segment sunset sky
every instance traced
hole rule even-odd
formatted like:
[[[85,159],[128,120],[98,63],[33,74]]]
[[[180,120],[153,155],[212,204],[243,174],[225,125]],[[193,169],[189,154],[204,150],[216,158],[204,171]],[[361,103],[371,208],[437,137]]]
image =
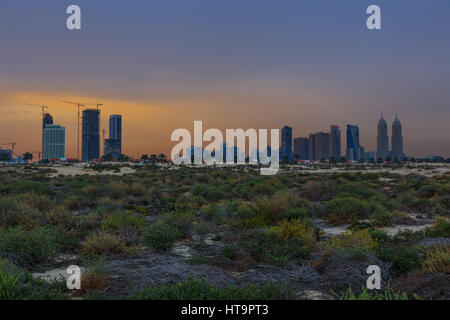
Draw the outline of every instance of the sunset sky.
[[[113,1],[109,0],[0,0],[0,143],[17,141],[16,152],[39,151],[41,147],[41,110],[23,103],[47,104],[56,124],[67,127],[67,157],[76,156],[76,133],[77,111],[75,106],[64,104],[62,100],[102,103],[102,127],[106,130],[109,114],[123,114],[123,153],[134,156],[163,152],[169,154],[174,144],[170,140],[171,132],[178,127],[193,130],[193,120],[203,120],[203,128],[280,128],[285,125],[293,126],[294,137],[307,135],[311,132],[328,131],[331,124],[340,125],[342,130],[342,149],[345,150],[345,124],[357,124],[360,128],[360,143],[368,150],[376,150],[376,125],[382,111],[388,122],[390,137],[392,122],[397,111],[403,126],[404,150],[407,156],[423,156],[435,153],[450,158],[450,1],[446,0],[344,0],[146,0]],[[71,4],[80,5],[82,12],[82,31],[66,30],[66,7]],[[380,5],[382,12],[382,30],[372,32],[366,28],[366,8],[372,4]]]

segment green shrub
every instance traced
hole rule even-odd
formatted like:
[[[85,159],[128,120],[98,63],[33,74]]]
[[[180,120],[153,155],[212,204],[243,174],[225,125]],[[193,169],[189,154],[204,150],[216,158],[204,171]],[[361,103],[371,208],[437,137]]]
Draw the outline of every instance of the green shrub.
[[[450,245],[445,248],[434,247],[427,251],[426,256],[422,263],[422,270],[426,272],[434,272],[439,273],[450,274]]]
[[[83,255],[92,256],[102,255],[119,254],[126,253],[127,249],[123,241],[120,237],[104,232],[100,232],[95,234],[90,235],[82,244],[81,252]]]
[[[240,241],[240,247],[246,250],[246,252],[256,261],[271,264],[285,264],[290,261],[294,262],[298,262],[309,257],[311,250],[305,245],[303,241],[296,239],[292,239],[286,240],[274,233],[262,231],[258,231],[243,235],[245,236]]]
[[[68,299],[68,296],[64,292],[65,283],[57,281],[50,283],[40,279],[34,279],[30,274],[23,270],[18,268],[4,260],[0,260],[0,300],[47,300],[51,299],[56,300]]]
[[[393,268],[394,272],[398,274],[402,274],[413,270],[418,268],[423,255],[418,248],[409,246],[403,246],[386,243],[377,247],[376,252],[377,256],[384,261],[393,263]]]
[[[392,289],[390,287],[384,291],[378,292],[380,291],[369,291],[366,287],[362,287],[362,291],[360,294],[356,294],[350,286],[346,291],[339,294],[333,293],[339,300],[408,300],[408,295],[404,292],[396,292]]]
[[[434,226],[426,229],[425,233],[427,237],[437,238],[440,237],[450,237],[450,221],[442,217],[438,217],[435,222]]]
[[[0,197],[0,226],[9,227],[18,226],[22,225],[23,226],[30,227],[35,224],[35,220],[38,214],[36,210],[28,207],[16,197]]]
[[[282,238],[286,240],[292,239],[296,239],[300,240],[309,248],[315,248],[316,244],[316,234],[314,228],[298,219],[289,220],[284,220],[280,222],[275,226],[269,229],[269,232],[273,232]]]
[[[377,242],[373,239],[368,229],[359,230],[347,231],[342,235],[335,236],[330,239],[325,245],[326,248],[333,250],[346,250],[354,248],[358,248],[363,250],[366,252],[373,252],[377,246]]]
[[[36,227],[30,231],[20,227],[15,227],[4,230],[0,230],[0,255],[6,257],[19,264],[27,267],[34,266],[45,261],[47,258],[55,256],[58,252],[60,248],[60,244],[62,240],[62,235],[56,229],[48,227]]]
[[[236,245],[232,244],[227,244],[229,245],[225,245],[222,249],[222,253],[221,255],[223,260],[234,260],[238,257],[239,249]]]
[[[332,224],[339,224],[356,222],[359,219],[368,217],[370,211],[369,207],[366,202],[352,197],[344,197],[342,198],[338,198],[325,202],[325,210],[327,214],[327,221]]]
[[[163,216],[163,217],[162,221],[172,226],[181,233],[183,237],[189,237],[192,230],[192,223],[194,219],[194,216],[192,212],[188,211],[173,211]]]
[[[157,300],[275,300],[290,299],[293,295],[291,290],[287,288],[287,285],[283,283],[270,283],[260,286],[251,286],[240,288],[235,286],[223,288],[210,286],[205,280],[198,280],[191,277],[186,280],[174,285],[162,285],[144,289],[140,291],[133,297],[134,299]]]
[[[169,250],[172,246],[182,235],[178,229],[172,225],[164,222],[158,222],[149,226],[142,236],[142,241],[144,245],[150,246],[154,248],[159,251],[165,251]]]
[[[143,231],[145,229],[146,223],[145,219],[138,217],[134,216],[131,212],[127,211],[121,212],[114,213],[103,221],[100,226],[100,229],[104,231],[110,231],[125,230],[123,229],[130,230],[135,230],[139,232]]]

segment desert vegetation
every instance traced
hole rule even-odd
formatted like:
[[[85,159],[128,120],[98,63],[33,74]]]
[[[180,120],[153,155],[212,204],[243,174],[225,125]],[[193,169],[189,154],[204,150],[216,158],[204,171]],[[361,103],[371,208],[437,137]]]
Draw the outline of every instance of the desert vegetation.
[[[369,172],[354,169],[316,173],[305,170],[293,170],[287,165],[277,176],[261,176],[257,167],[171,167],[148,164],[134,167],[132,171],[118,175],[120,168],[113,165],[95,165],[92,169],[100,174],[59,175],[49,166],[29,166],[0,169],[0,299],[224,299],[311,299],[311,291],[326,299],[450,299],[450,172],[441,172],[431,175],[417,173]],[[83,269],[82,290],[70,291],[65,286],[65,269],[70,265],[78,265]],[[379,265],[382,271],[382,290],[372,292],[365,289],[367,265]]]

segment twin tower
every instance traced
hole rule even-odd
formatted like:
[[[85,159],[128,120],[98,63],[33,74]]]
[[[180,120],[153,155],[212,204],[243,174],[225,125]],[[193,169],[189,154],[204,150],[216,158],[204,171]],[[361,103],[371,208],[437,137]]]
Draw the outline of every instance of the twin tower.
[[[392,125],[392,131],[391,146],[393,150],[389,151],[389,146],[387,130],[387,123],[382,114],[378,124],[377,149],[377,153],[376,157],[384,160],[390,158],[393,160],[400,160],[404,158],[403,149],[402,127],[397,115]]]

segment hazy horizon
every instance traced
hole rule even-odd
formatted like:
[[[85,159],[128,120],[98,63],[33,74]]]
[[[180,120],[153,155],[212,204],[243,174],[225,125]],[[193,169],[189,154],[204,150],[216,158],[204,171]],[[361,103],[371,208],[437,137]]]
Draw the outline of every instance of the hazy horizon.
[[[68,159],[76,156],[77,107],[65,103],[61,100],[103,103],[101,128],[108,130],[108,117],[112,114],[121,114],[123,118],[123,153],[134,156],[164,153],[168,155],[175,144],[170,141],[171,132],[179,127],[193,130],[193,120],[202,120],[204,128],[280,128],[286,125],[293,127],[293,138],[320,131],[329,131],[330,125],[335,124],[341,127],[343,155],[346,147],[345,124],[359,124],[361,145],[367,150],[376,151],[377,123],[382,112],[387,121],[389,138],[396,111],[403,126],[404,153],[409,156],[439,155],[450,158],[449,122],[450,118],[450,41],[449,1],[438,0],[432,3],[424,0],[402,1],[316,1],[230,0],[225,3],[207,0],[99,1],[16,1],[0,0],[0,143],[16,141],[16,153],[40,151],[41,145],[41,110],[23,103],[46,104],[56,123],[66,127],[66,147]],[[65,27],[65,9],[74,2],[82,8],[82,31],[68,31]],[[379,4],[382,11],[382,31],[369,31],[365,26],[365,10],[369,4]]]

